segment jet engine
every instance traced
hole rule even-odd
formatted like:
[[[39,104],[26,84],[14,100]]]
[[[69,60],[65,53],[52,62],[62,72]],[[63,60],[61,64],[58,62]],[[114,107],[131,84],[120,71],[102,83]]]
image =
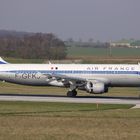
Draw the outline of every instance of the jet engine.
[[[105,86],[104,83],[100,82],[93,82],[95,83],[91,82],[87,82],[86,87],[85,87],[87,92],[96,94],[100,94],[103,93],[108,92],[108,87]]]

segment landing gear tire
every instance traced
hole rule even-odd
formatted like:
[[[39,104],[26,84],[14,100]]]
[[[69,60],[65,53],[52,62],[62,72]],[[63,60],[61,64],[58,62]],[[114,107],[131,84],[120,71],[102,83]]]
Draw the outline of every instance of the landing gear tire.
[[[77,91],[75,90],[71,91],[68,91],[67,93],[67,97],[76,97],[77,93]]]

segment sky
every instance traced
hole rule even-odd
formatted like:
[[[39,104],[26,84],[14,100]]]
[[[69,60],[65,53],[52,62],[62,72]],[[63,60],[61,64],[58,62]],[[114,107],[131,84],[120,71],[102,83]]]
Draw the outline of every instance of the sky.
[[[124,38],[130,39],[128,38],[140,39],[140,0],[0,0],[0,29],[12,30],[21,31],[34,32],[53,33],[64,40],[67,40],[68,38],[72,38],[76,40],[80,39],[87,40],[91,38],[95,40],[105,41],[118,40]]]

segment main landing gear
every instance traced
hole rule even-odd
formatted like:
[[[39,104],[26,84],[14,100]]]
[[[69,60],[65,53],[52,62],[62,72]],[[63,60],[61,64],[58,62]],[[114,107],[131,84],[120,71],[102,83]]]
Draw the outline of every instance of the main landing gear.
[[[77,93],[77,91],[75,90],[71,90],[73,91],[68,91],[67,93],[67,97],[76,97]]]
[[[70,82],[70,87],[68,92],[67,93],[67,97],[76,97],[77,93],[76,89],[77,89],[76,83],[71,81]]]

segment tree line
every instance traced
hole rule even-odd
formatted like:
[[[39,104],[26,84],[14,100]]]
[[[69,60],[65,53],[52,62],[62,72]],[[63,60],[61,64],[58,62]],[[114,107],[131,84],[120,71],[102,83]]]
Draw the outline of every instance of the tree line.
[[[43,33],[37,33],[33,34],[28,34],[21,36],[11,36],[13,35],[0,36],[0,56],[9,57],[21,58],[36,59],[63,59],[66,57],[67,53],[67,49],[63,41],[58,38],[53,34],[51,33],[47,34]]]
[[[69,47],[73,47],[71,46],[78,47],[84,47],[88,48],[86,47],[95,48],[109,48],[110,47],[110,43],[109,42],[105,42],[95,41],[92,39],[87,40],[89,41],[82,41],[82,39],[81,39],[78,41],[76,41],[71,38],[69,39],[64,43]]]

